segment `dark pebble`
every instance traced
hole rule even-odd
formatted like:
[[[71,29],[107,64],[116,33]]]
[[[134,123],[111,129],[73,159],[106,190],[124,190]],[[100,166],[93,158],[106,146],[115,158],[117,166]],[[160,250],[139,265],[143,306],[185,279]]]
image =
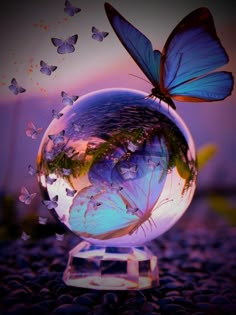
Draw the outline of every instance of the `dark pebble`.
[[[65,267],[64,262],[60,259],[62,258],[55,258],[50,265],[50,270],[55,271],[61,272],[64,271]]]
[[[23,289],[15,289],[17,290],[13,290],[10,294],[11,297],[20,298],[22,298],[20,299],[27,297],[25,296],[29,296],[29,292],[27,290]]]
[[[76,297],[73,298],[73,303],[81,304],[82,305],[91,306],[95,304],[96,303],[94,299],[89,296],[88,297],[85,293],[84,295]]]
[[[57,301],[61,304],[68,304],[72,303],[73,299],[74,298],[70,295],[68,294],[64,294],[60,296],[57,298]]]
[[[142,313],[147,314],[145,313],[150,313],[155,311],[159,311],[160,307],[160,306],[155,303],[150,302],[146,302],[142,305],[141,309]]]
[[[168,314],[172,315],[178,311],[178,310],[182,310],[184,309],[181,305],[175,304],[168,304],[164,305],[161,309],[161,312],[166,315],[170,315]]]
[[[62,295],[67,293],[68,291],[68,287],[63,283],[58,283],[57,286],[56,286],[54,291],[56,296]]]
[[[23,283],[24,277],[20,275],[15,274],[13,275],[5,275],[3,278],[4,282],[5,280],[7,284],[8,283],[12,280],[15,280],[21,283],[22,281]]]
[[[189,315],[189,313],[187,311],[183,310],[179,310],[174,314],[177,315]]]
[[[233,315],[235,315],[236,313],[236,303],[231,303],[233,304],[224,305],[223,309],[222,314]]]
[[[37,276],[37,280],[39,283],[40,276],[39,275],[34,273],[35,272],[26,272],[28,273],[24,273],[24,281],[27,280],[31,280],[36,278]]]
[[[215,304],[220,304],[224,305],[225,304],[229,304],[230,302],[230,300],[226,297],[219,295],[212,297],[210,301],[210,303]]]
[[[112,315],[114,313],[114,309],[112,309],[108,307],[107,306],[107,305],[100,304],[95,306],[92,314],[95,315]]]
[[[194,301],[197,302],[208,302],[210,300],[211,296],[212,295],[208,295],[204,294],[206,295],[200,294],[199,295],[195,295],[194,297]]]
[[[17,280],[11,280],[9,281],[8,282],[8,286],[12,289],[17,289],[22,288],[22,283],[21,283]]]
[[[136,296],[138,297],[127,298],[125,302],[128,305],[140,306],[141,305],[146,301],[146,298],[142,296]]]
[[[105,293],[103,297],[103,303],[106,304],[116,304],[118,302],[118,298],[117,294],[113,293]]]
[[[182,269],[184,271],[188,271],[193,272],[201,270],[202,266],[203,265],[199,262],[188,262],[183,264],[182,262],[180,265],[180,269]]]
[[[169,298],[164,298],[159,300],[158,302],[161,307],[167,304],[169,304],[174,300],[172,298],[168,297]]]
[[[86,306],[77,304],[64,304],[59,306],[51,312],[53,313],[52,314],[66,315],[70,315],[87,314],[88,313],[90,309]]]
[[[210,310],[211,306],[209,303],[203,302],[201,303],[196,303],[196,308],[202,311],[206,311]]]
[[[180,294],[180,292],[176,290],[172,290],[170,291],[165,293],[165,296],[168,297],[179,296]]]
[[[40,290],[40,294],[44,295],[45,294],[49,294],[50,292],[51,291],[47,288],[43,288]]]
[[[186,281],[183,286],[184,290],[193,290],[194,288],[194,283],[191,281]]]
[[[27,307],[27,311],[24,313],[27,314],[40,315],[45,314],[46,311],[47,313],[47,308],[42,305],[32,305]]]
[[[166,284],[161,286],[161,289],[164,290],[168,291],[169,290],[177,290],[183,287],[183,284],[179,282],[170,282]]]
[[[38,305],[48,310],[50,309],[51,310],[55,304],[55,301],[53,300],[48,299],[50,300],[44,300],[38,303]]]
[[[8,315],[18,315],[27,314],[27,307],[26,305],[22,303],[17,303],[19,304],[14,304],[9,310],[7,314]],[[5,315],[4,312],[3,314]]]
[[[160,278],[160,284],[161,286],[167,284],[167,283],[171,283],[175,282],[175,278],[168,276],[164,276]]]
[[[1,284],[0,287],[0,296],[3,297],[8,294],[10,293],[10,288],[9,288],[5,285]]]
[[[191,308],[193,307],[193,303],[190,299],[182,297],[174,297],[173,299],[173,303],[182,305],[182,306],[186,307]]]

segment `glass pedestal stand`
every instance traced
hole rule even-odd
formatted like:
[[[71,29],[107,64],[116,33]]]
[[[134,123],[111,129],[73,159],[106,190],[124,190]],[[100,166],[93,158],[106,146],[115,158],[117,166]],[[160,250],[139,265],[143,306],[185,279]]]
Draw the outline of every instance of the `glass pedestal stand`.
[[[85,241],[84,240],[69,252],[69,258],[67,266],[64,272],[63,279],[66,284],[71,286],[95,289],[104,290],[135,290],[146,289],[160,285],[159,284],[158,259],[146,246],[134,247],[100,247]]]

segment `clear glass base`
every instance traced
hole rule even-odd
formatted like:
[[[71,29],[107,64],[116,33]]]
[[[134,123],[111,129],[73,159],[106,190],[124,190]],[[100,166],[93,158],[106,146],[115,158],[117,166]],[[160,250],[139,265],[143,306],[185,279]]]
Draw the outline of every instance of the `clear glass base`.
[[[66,270],[64,272],[63,279],[66,284],[71,286],[96,289],[101,290],[137,290],[151,288],[159,285],[158,259],[146,246],[136,247],[100,247],[84,241],[83,241],[69,252],[69,258]]]

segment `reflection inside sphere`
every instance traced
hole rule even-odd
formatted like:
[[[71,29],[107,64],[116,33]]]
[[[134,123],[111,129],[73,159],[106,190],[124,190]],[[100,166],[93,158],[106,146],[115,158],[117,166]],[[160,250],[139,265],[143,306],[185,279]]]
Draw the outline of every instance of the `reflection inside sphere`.
[[[175,111],[157,99],[146,98],[146,94],[135,90],[119,89],[108,89],[91,93],[81,98],[71,106],[66,106],[62,112],[63,116],[53,120],[46,131],[40,146],[37,161],[40,185],[45,199],[52,200],[57,196],[56,206],[50,210],[67,228],[80,237],[98,245],[127,246],[141,245],[163,233],[171,227],[182,215],[191,201],[196,185],[196,160],[194,144],[190,134],[185,124]]]

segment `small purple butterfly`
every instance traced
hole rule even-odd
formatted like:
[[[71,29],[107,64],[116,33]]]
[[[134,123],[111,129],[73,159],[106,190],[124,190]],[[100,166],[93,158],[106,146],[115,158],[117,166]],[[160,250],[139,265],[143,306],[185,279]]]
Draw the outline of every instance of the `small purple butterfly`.
[[[138,148],[139,146],[130,141],[128,141],[128,145],[127,146],[128,150],[132,151],[130,152],[135,152]]]
[[[48,219],[45,217],[40,217],[39,215],[38,219],[38,223],[42,225],[45,225],[46,224]]]
[[[72,171],[70,170],[72,169],[62,168],[62,172],[64,176],[68,176],[71,175]]]
[[[71,190],[67,188],[66,189],[66,195],[70,197],[74,197],[75,193],[76,195],[77,190]]]
[[[54,66],[50,65],[50,66],[42,60],[40,62],[40,72],[44,74],[49,76],[50,75],[57,69],[57,66]]]
[[[33,165],[28,165],[28,174],[32,176],[34,176],[38,173],[36,169],[31,166]]]
[[[34,198],[36,195],[36,193],[34,193],[30,194],[28,190],[27,191],[26,187],[22,186],[21,190],[21,194],[19,195],[19,199],[21,202],[26,204],[27,205],[31,204],[31,202]]]
[[[57,200],[58,202],[58,195],[54,196],[51,200],[43,200],[42,203],[44,205],[50,210],[56,208],[58,205]]]
[[[52,151],[46,151],[45,154],[45,159],[48,161],[52,161],[54,158],[54,152]]]
[[[74,45],[76,44],[78,37],[78,35],[76,34],[72,36],[67,38],[66,40],[55,38],[51,38],[52,43],[56,48],[57,46],[57,51],[59,54],[72,53],[76,50],[75,49]]]
[[[27,234],[27,233],[23,231],[21,235],[21,239],[24,241],[26,241],[30,239],[31,237],[31,236]]]
[[[15,78],[14,77],[11,81],[11,83],[8,88],[9,88],[10,91],[15,95],[20,94],[18,93],[23,93],[27,90],[23,88],[24,87],[19,86]]]
[[[74,131],[77,132],[81,132],[84,127],[84,125],[80,125],[73,122],[72,121],[72,126]]]
[[[126,180],[132,179],[136,178],[138,166],[137,165],[133,163],[129,163],[129,164],[122,166],[119,167],[119,171],[123,179]]]
[[[62,130],[59,134],[55,135],[48,135],[48,138],[53,141],[54,145],[56,145],[64,143],[64,140],[65,130]]]
[[[32,138],[33,139],[37,139],[38,135],[42,132],[43,128],[38,128],[32,123],[34,122],[29,122],[27,125],[26,134],[27,136]]]
[[[72,16],[73,16],[81,11],[81,9],[73,6],[70,2],[71,1],[66,0],[65,2],[65,6],[64,11],[67,15]]]
[[[78,96],[71,96],[65,92],[63,90],[61,93],[62,101],[63,105],[73,105],[73,103],[80,97]]]
[[[63,115],[63,113],[57,112],[57,111],[53,109],[52,112],[52,119],[60,119]]]
[[[56,178],[52,178],[48,176],[46,176],[46,183],[50,185],[52,185],[56,180]]]
[[[93,25],[92,30],[92,38],[96,40],[102,42],[100,41],[104,41],[102,40],[110,34],[107,32],[100,31],[95,27]]]

